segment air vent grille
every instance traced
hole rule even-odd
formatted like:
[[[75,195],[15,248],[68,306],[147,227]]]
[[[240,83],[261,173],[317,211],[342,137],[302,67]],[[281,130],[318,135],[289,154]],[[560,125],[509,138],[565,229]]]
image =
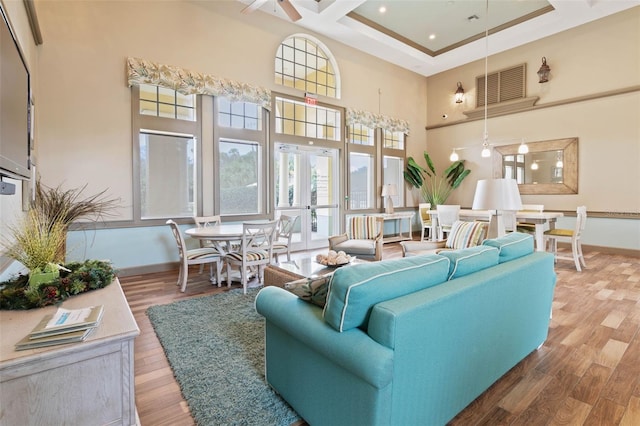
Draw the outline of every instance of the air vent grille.
[[[492,73],[487,75],[487,83],[488,87],[487,94],[487,104],[489,105],[512,100],[525,98],[526,68],[526,64],[522,64],[517,66]],[[485,80],[484,75],[476,77],[477,96],[476,107],[483,107],[485,99]]]

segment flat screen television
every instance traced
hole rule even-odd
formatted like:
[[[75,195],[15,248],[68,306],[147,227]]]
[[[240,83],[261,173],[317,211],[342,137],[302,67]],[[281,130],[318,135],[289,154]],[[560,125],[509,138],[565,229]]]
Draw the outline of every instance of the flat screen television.
[[[0,11],[2,18],[0,24],[0,176],[5,176],[17,179],[29,179],[31,175],[30,156],[31,126],[30,119],[30,76],[26,63],[20,50],[14,33],[10,27],[8,18],[0,4]]]

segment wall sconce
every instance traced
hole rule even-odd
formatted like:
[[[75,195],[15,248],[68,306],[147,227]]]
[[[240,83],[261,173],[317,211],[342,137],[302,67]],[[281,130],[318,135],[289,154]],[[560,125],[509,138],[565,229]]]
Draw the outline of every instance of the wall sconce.
[[[550,71],[550,67],[548,66],[546,61],[546,57],[542,57],[542,64],[540,68],[537,72],[537,73],[539,77],[539,83],[543,83],[548,82],[549,75]]]
[[[455,103],[462,103],[464,99],[464,90],[462,86],[461,82],[457,82],[457,89],[455,93]]]
[[[531,167],[530,165],[531,170],[538,170],[539,168],[539,166],[537,160],[535,160],[531,165]]]
[[[454,162],[459,160],[459,155],[457,153],[455,148],[454,148],[449,158],[451,162]]]

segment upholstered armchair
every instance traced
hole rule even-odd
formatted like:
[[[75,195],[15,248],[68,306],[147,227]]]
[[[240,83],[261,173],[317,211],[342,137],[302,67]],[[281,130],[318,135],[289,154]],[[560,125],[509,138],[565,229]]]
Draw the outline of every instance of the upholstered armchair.
[[[383,248],[383,220],[381,217],[369,216],[353,216],[348,219],[348,232],[340,235],[329,237],[329,250],[342,251],[348,254],[360,258],[369,258],[377,261],[382,260]]]

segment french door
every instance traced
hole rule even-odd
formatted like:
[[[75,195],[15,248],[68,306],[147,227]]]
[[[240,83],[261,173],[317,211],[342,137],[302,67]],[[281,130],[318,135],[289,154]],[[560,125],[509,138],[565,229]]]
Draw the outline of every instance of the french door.
[[[315,249],[328,246],[328,237],[337,234],[339,230],[338,183],[338,151],[333,149],[308,147],[290,144],[276,143],[275,148],[274,173],[275,177],[275,202],[276,218],[283,214],[299,217],[292,239],[292,251]]]

